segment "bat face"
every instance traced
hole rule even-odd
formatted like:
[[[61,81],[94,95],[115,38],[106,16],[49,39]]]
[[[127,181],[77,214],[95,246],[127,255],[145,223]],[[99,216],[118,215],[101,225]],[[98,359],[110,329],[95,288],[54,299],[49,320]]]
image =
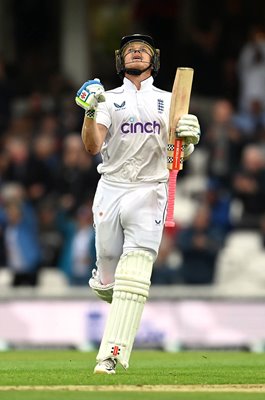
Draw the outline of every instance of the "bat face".
[[[176,138],[176,128],[179,118],[184,114],[188,113],[190,98],[193,76],[193,68],[177,68],[176,74],[173,86],[170,107],[169,126],[167,152],[167,166],[169,170],[168,200],[167,216],[165,223],[166,227],[175,227],[174,214],[174,207],[176,188],[177,172],[183,168],[184,152],[184,144],[182,139]]]
[[[167,161],[167,165],[169,170],[177,170],[182,169],[183,159],[183,141],[179,139],[176,139],[176,128],[179,118],[184,114],[188,113],[191,91],[194,70],[191,68],[177,68],[176,74],[172,90],[172,94],[171,98],[169,118],[169,126],[168,141],[167,154],[168,158]]]

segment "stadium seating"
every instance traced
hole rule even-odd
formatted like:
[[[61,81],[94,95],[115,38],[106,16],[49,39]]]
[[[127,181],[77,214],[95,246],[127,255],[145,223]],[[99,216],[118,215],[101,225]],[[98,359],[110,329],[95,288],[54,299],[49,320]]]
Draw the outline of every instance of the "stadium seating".
[[[243,289],[251,289],[264,287],[265,275],[265,251],[262,245],[262,238],[258,231],[238,231],[229,234],[226,241],[223,249],[219,255],[216,267],[215,284],[221,287],[230,287],[235,289],[235,292],[238,288]]]

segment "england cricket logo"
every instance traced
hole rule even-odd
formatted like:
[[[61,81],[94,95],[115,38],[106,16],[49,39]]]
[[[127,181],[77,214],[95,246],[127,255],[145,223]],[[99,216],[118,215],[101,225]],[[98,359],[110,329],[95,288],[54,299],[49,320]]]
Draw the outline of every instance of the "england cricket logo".
[[[164,110],[164,101],[161,99],[157,99],[157,108],[159,113],[162,113]]]

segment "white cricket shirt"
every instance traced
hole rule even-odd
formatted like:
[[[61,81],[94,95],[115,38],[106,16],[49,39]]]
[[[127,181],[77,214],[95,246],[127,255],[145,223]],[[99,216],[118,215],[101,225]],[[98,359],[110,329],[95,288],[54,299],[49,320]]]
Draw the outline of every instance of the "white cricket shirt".
[[[106,101],[98,105],[96,122],[102,124],[108,128],[108,132],[101,151],[103,161],[98,167],[98,173],[103,174],[106,179],[118,182],[165,182],[168,178],[167,161],[166,156],[167,134],[171,93],[164,91],[153,86],[153,78],[151,77],[140,83],[142,88],[138,91],[136,87],[129,79],[125,78],[122,86],[106,92]]]

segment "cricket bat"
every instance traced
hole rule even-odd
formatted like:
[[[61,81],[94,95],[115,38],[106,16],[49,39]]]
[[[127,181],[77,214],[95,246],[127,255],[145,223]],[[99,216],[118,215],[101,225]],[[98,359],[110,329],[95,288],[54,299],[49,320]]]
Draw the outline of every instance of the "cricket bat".
[[[189,109],[190,98],[194,71],[192,68],[179,67],[177,69],[173,86],[170,107],[167,153],[167,168],[169,169],[168,202],[167,215],[165,223],[166,227],[175,227],[174,216],[174,208],[177,176],[179,171],[183,168],[184,152],[184,147],[183,140],[176,138],[176,128],[179,118],[184,114],[188,113]]]

